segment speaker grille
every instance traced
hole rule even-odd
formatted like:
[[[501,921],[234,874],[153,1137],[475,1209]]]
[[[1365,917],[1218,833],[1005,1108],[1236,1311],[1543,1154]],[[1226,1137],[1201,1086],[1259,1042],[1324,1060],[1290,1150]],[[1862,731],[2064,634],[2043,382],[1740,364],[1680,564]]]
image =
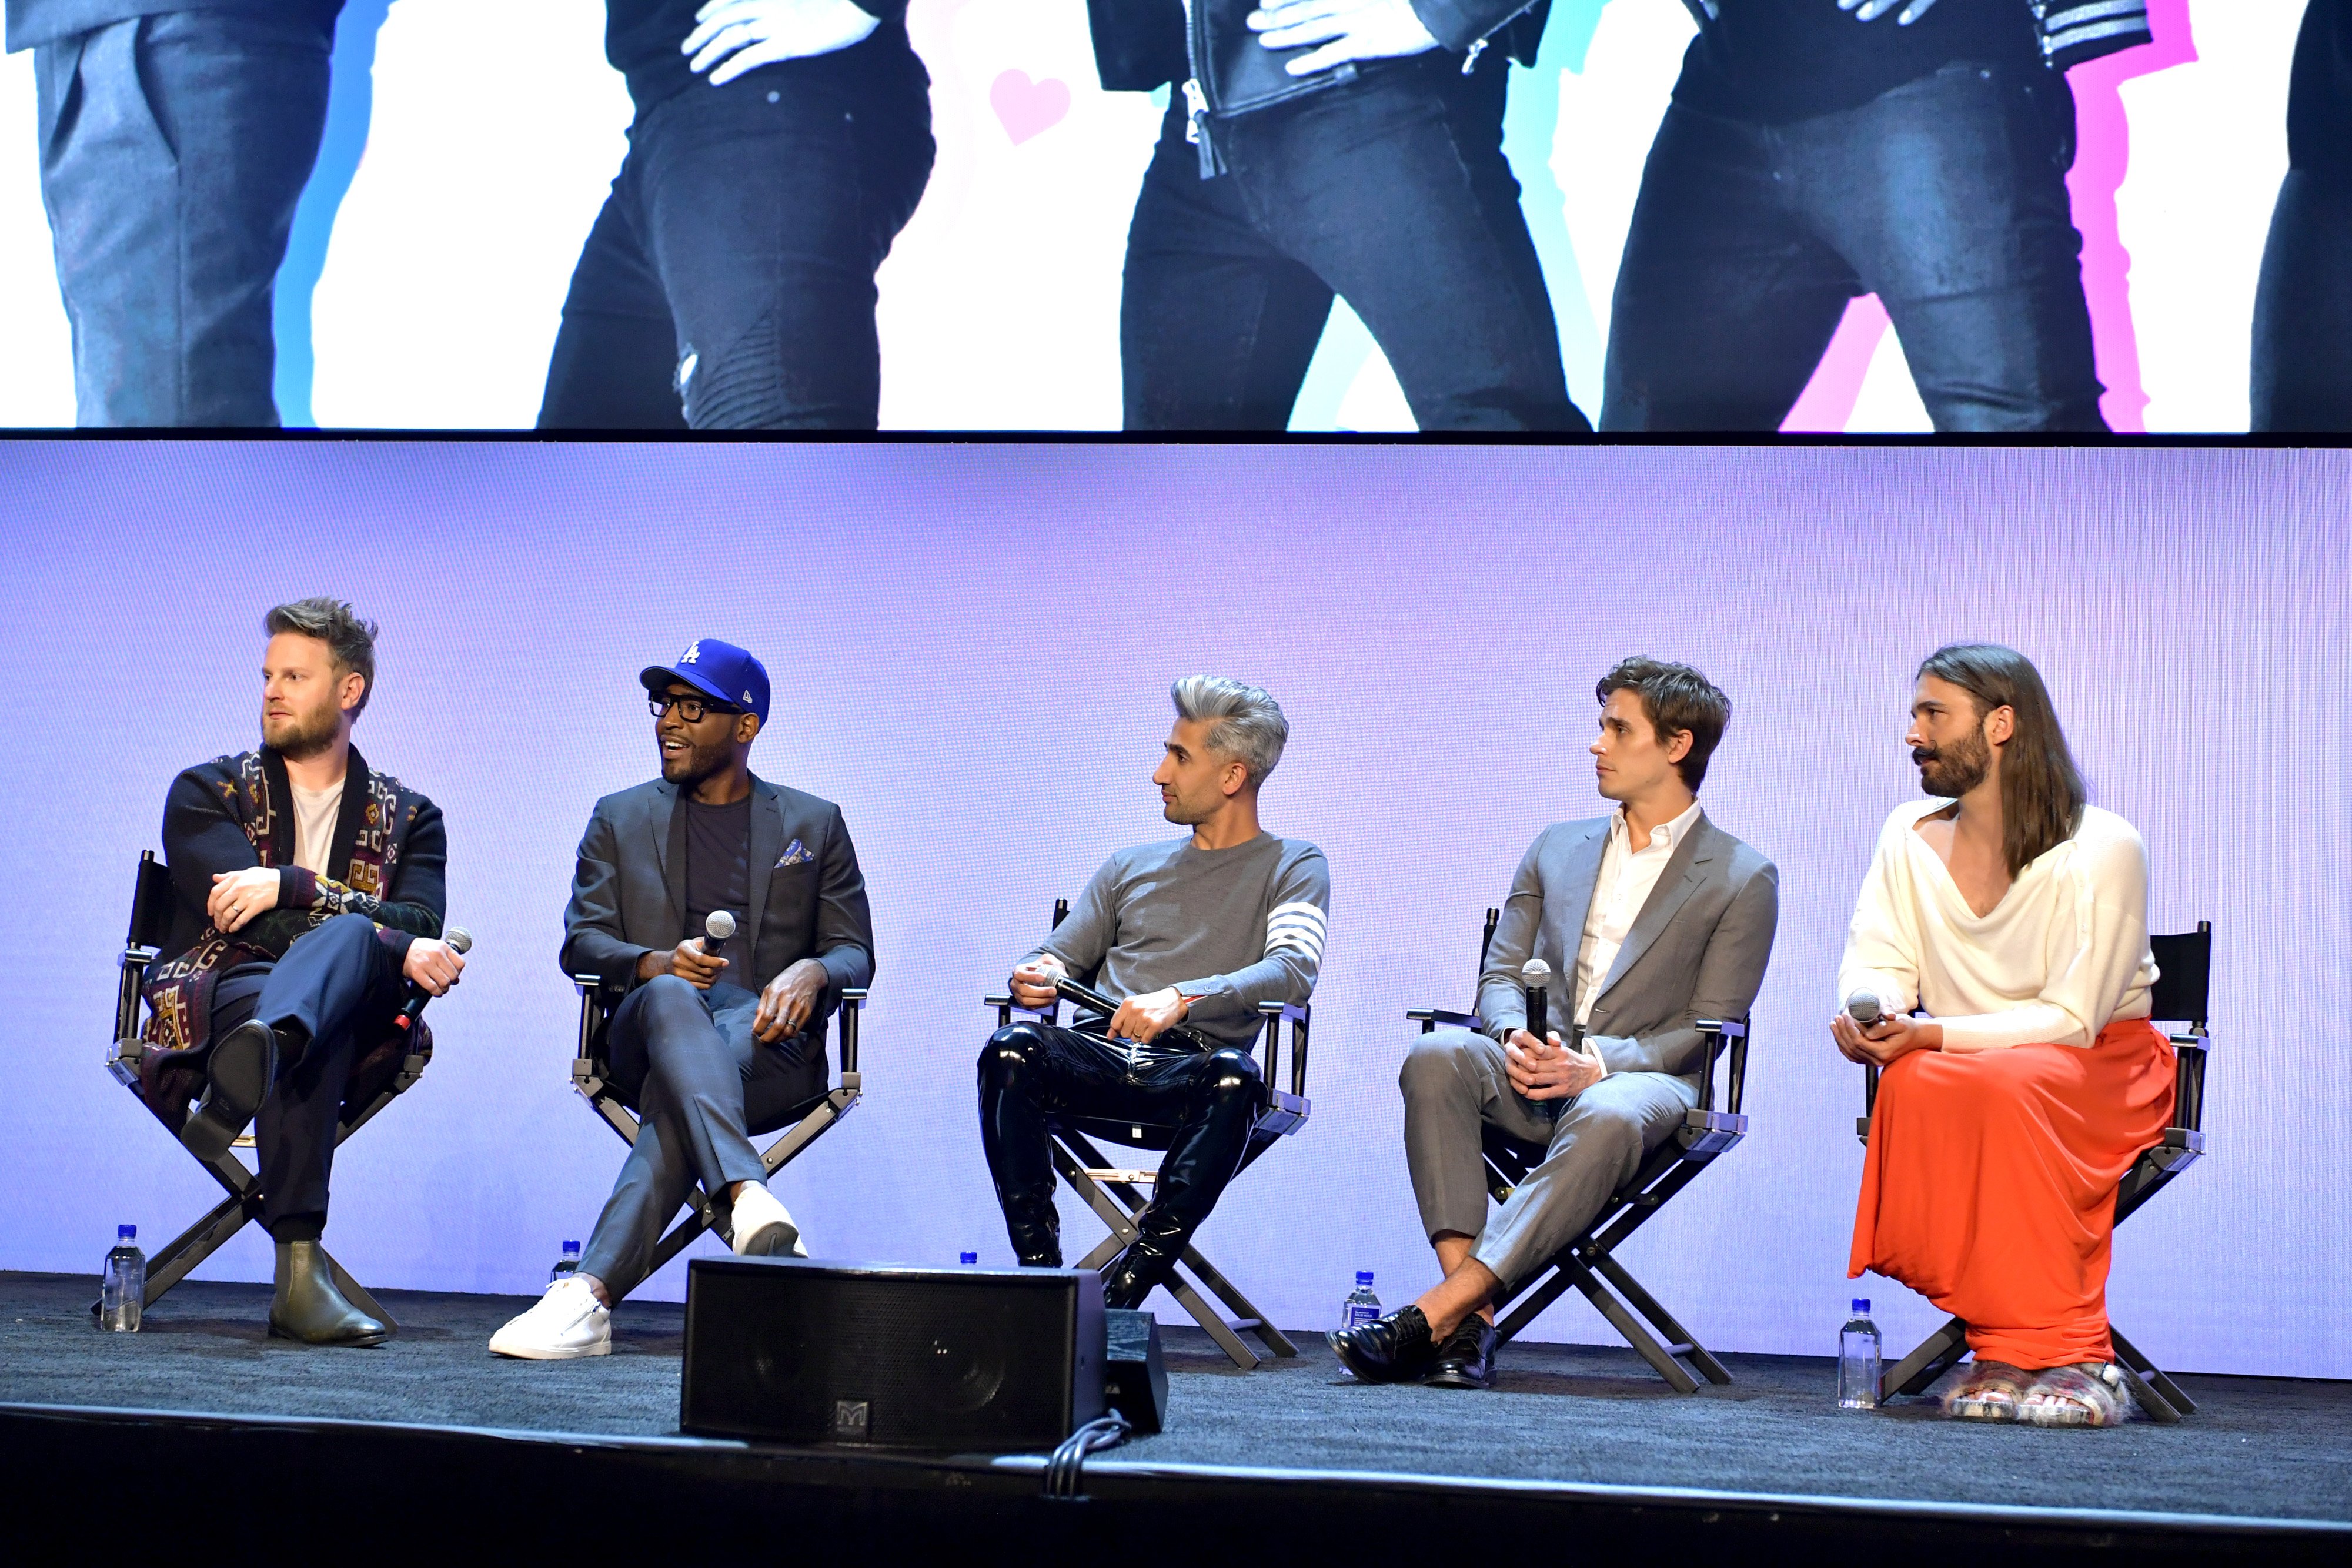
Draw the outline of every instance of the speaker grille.
[[[843,1268],[793,1260],[705,1260],[690,1264],[681,1427],[686,1431],[809,1444],[846,1443],[886,1448],[997,1449],[1050,1446],[1101,1410],[1102,1321],[1099,1306],[1082,1300],[1085,1279],[1076,1270],[983,1271]]]

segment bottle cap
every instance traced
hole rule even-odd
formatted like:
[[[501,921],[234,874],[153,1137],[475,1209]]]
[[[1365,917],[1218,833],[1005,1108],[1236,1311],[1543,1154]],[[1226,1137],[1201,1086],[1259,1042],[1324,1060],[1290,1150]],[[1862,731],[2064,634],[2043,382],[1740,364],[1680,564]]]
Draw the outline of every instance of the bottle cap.
[[[1858,1313],[1867,1313],[1870,1309],[1870,1301],[1866,1299],[1854,1299],[1852,1302],[1852,1310]]]
[[[136,1225],[125,1224],[118,1225],[118,1239],[123,1240],[136,1239]]]
[[[562,1250],[567,1255],[576,1254],[581,1250],[582,1243],[576,1239],[567,1239],[562,1242]]]
[[[1368,1270],[1358,1270],[1355,1276],[1356,1281],[1359,1286],[1370,1286],[1374,1281],[1373,1271]]]
[[[960,1252],[959,1260],[961,1265],[973,1266],[978,1264],[978,1253],[971,1251]]]

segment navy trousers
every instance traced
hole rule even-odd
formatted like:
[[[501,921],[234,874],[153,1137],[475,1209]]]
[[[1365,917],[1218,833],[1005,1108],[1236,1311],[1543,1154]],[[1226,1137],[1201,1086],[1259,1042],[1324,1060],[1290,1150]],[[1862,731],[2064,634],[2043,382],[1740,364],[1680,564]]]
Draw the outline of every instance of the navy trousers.
[[[2074,156],[2074,103],[2064,78],[2045,68],[1959,62],[1856,107],[1781,125],[1727,119],[1675,105],[1666,112],[1646,163],[1614,291],[1601,422],[1603,432],[1777,431],[1811,376],[1851,298],[1874,291],[1885,306],[1928,413],[1938,431],[2083,432],[2105,429],[2066,175]]]
[[[622,1100],[643,1118],[638,1135],[583,1254],[580,1271],[603,1281],[616,1301],[643,1281],[662,1233],[697,1183],[712,1195],[740,1180],[764,1181],[768,1173],[750,1135],[783,1126],[825,1090],[825,1064],[820,1035],[811,1030],[764,1044],[751,1033],[759,998],[753,991],[721,982],[702,992],[676,976],[658,976],[634,989],[612,1016],[607,1035],[609,1062]]]
[[[276,1239],[314,1239],[322,1232],[328,1207],[330,1177],[346,1083],[364,1042],[380,1038],[406,998],[406,983],[390,949],[363,915],[337,915],[295,941],[277,964],[242,966],[223,976],[215,985],[211,1019],[213,1040],[249,1020],[301,1026],[310,1041],[296,1061],[281,1065],[278,1081],[260,1109],[254,1127],[265,1225]]]
[[[282,15],[236,9],[169,12],[104,26],[36,47],[41,180],[64,306],[72,329],[78,423],[84,426],[275,426],[273,291],[299,200],[319,152],[327,108],[333,24],[322,12],[291,6]]]

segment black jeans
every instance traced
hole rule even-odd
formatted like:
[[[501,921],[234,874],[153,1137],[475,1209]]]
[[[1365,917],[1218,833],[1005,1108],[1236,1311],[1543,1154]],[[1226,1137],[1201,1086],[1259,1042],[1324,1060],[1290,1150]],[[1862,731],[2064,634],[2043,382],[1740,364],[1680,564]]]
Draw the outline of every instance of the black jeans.
[[[2332,181],[2306,171],[2290,171],[2281,186],[2263,256],[2254,310],[2251,428],[2257,433],[2352,433],[2352,182]]]
[[[1202,180],[1199,150],[1186,141],[1182,95],[1174,94],[1128,235],[1121,318],[1125,425],[1129,430],[1284,430],[1336,294],[1348,299],[1387,356],[1422,430],[1590,430],[1566,392],[1554,316],[1500,139],[1507,64],[1497,49],[1469,78],[1443,52],[1366,67],[1356,81],[1213,124],[1212,135],[1229,172]]]
[[[2065,173],[2073,160],[2073,100],[2063,77],[2037,66],[2020,68],[1961,62],[1892,90],[1858,108],[1776,126],[1670,107],[1649,155],[1614,291],[1601,423],[1603,431],[1777,430],[1812,374],[1851,298],[1873,291],[1883,300],[1937,431],[2097,431],[2105,428]]]
[[[767,1170],[750,1136],[784,1125],[826,1089],[821,1025],[773,1043],[760,1042],[752,1034],[759,993],[728,983],[699,990],[677,976],[657,976],[630,991],[607,1025],[608,1058],[619,1096],[641,1116],[641,1128],[581,1261],[582,1271],[603,1281],[616,1301],[642,1283],[662,1233],[698,1182],[713,1196],[740,1180],[765,1181]]]
[[[265,1226],[277,1239],[314,1239],[321,1234],[328,1207],[330,1176],[348,1076],[362,1045],[379,1040],[407,996],[399,965],[365,916],[344,914],[298,937],[277,964],[240,966],[215,983],[210,1023],[214,1040],[252,1019],[272,1026],[297,1023],[310,1038],[297,1061],[285,1067],[258,1112],[254,1128]]]
[[[1150,1209],[1169,1237],[1170,1256],[1179,1253],[1239,1169],[1265,1091],[1255,1058],[1235,1047],[1206,1051],[1173,1042],[1129,1049],[1112,1045],[1103,1035],[1024,1021],[996,1031],[980,1057],[978,1082],[982,1143],[1014,1252],[1024,1265],[1060,1266],[1048,1124],[1056,1114],[1173,1126],[1176,1130],[1162,1159]]]
[[[273,286],[321,139],[328,104],[332,23],[291,5],[282,16],[239,9],[176,11],[114,23],[36,47],[42,193],[53,233],[57,273],[72,334],[78,423],[86,426],[275,427]]]
[[[879,371],[875,273],[920,199],[933,161],[927,76],[899,26],[887,26],[850,49],[755,69],[718,89],[702,82],[651,106],[631,128],[629,152],[576,265],[538,420],[541,428],[646,429],[875,428],[878,419]]]

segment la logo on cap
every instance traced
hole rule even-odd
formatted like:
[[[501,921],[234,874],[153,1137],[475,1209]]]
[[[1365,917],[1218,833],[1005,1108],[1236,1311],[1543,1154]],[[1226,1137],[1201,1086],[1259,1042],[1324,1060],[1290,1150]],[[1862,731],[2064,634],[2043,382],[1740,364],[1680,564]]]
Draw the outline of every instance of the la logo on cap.
[[[683,664],[691,664],[698,662],[699,643],[698,639],[680,657],[679,663]]]

